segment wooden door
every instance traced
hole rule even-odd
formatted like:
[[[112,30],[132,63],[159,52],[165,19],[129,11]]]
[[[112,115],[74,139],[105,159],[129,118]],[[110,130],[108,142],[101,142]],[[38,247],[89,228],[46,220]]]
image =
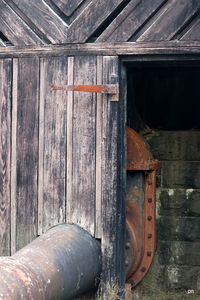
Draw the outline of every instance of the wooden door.
[[[0,217],[1,229],[0,233],[1,253],[6,255],[14,252],[22,247],[54,225],[66,222],[78,224],[89,232],[95,237],[101,240],[103,265],[102,282],[109,284],[123,285],[124,275],[123,257],[124,239],[124,106],[122,98],[117,102],[111,101],[112,95],[103,94],[76,92],[61,90],[52,90],[51,85],[55,84],[61,86],[81,84],[85,85],[110,84],[113,76],[119,77],[119,61],[117,56],[76,55],[78,56],[36,57],[28,57],[2,60],[1,66],[1,78],[3,82],[0,87],[1,99],[1,145],[0,176],[4,189],[1,185],[1,213]]]

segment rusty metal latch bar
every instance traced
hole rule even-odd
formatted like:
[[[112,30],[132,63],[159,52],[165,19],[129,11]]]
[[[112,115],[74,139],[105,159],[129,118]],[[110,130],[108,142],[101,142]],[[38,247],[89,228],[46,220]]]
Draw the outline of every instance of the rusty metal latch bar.
[[[58,86],[53,84],[52,86],[51,84],[51,89],[54,90],[74,91],[83,92],[97,93],[108,94],[112,94],[111,101],[119,101],[119,85],[117,84],[96,85],[68,85]]]

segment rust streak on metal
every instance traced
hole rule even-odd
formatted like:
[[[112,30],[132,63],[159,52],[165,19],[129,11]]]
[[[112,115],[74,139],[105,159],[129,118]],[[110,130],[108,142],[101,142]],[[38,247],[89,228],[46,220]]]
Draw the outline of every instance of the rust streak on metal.
[[[161,168],[161,164],[160,161],[156,160],[152,160],[136,162],[133,160],[131,161],[129,161],[127,166],[127,170],[138,170],[138,171],[142,170],[146,171],[147,170],[157,170]]]
[[[142,258],[142,253],[141,251],[142,247],[142,243],[141,236],[143,236],[143,232],[142,219],[141,217],[142,213],[140,207],[135,203],[127,203],[126,208],[126,224],[129,231],[131,237],[129,243],[129,249],[133,248],[133,250],[132,257],[129,257],[129,266],[126,273],[126,277],[128,278],[137,270],[138,266],[139,265]],[[131,253],[129,250],[128,254],[131,255]]]
[[[133,236],[136,240],[135,245],[138,245],[138,243],[142,243],[142,247],[140,247],[140,253],[138,253],[138,258],[140,257],[139,262],[137,259],[137,266],[138,267],[134,268],[133,263],[135,257],[132,258],[132,265],[129,269],[127,276],[127,281],[132,284],[133,287],[137,285],[144,277],[148,271],[152,262],[155,253],[156,245],[156,176],[156,170],[162,166],[158,160],[154,160],[152,156],[148,146],[140,135],[133,130],[134,129],[127,128],[127,170],[144,171],[144,176],[145,180],[144,187],[144,205],[143,224],[134,221],[141,217],[141,213],[136,210],[135,206],[131,207],[129,201],[125,207],[128,212],[127,217],[127,222],[130,224],[133,231]],[[138,236],[138,232],[143,233]]]
[[[134,280],[134,286],[138,284],[144,277],[147,273],[151,265],[155,253],[156,245],[156,224],[155,226],[156,220],[155,208],[156,206],[155,199],[156,175],[156,171],[150,171],[152,172],[147,172],[146,177],[147,177],[145,181],[145,200],[152,197],[153,201],[151,202],[145,201],[144,210],[144,223],[143,248],[144,250],[142,258],[139,265],[137,269],[128,280]],[[148,185],[147,180],[147,179],[151,179],[152,181],[152,185]]]
[[[148,145],[138,133],[132,129],[127,127],[127,170],[156,170],[161,168],[161,164],[159,160],[154,160],[151,153]]]

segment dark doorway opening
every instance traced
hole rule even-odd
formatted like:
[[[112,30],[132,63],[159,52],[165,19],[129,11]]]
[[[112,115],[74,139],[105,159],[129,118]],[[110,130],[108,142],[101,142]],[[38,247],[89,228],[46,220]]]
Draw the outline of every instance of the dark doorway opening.
[[[152,129],[167,130],[195,130],[200,129],[200,117],[199,113],[200,109],[200,66],[195,62],[186,63],[186,62],[178,63],[168,62],[167,65],[161,62],[159,63],[147,63],[147,62],[127,66],[127,93],[128,98],[127,107],[127,125],[138,131],[142,130],[148,127]]]
[[[197,244],[200,250],[199,238],[200,218],[200,103],[200,65],[198,60],[180,61],[180,55],[176,61],[165,61],[150,62],[144,61],[130,62],[126,65],[127,75],[127,125],[140,133],[141,137],[148,143],[152,155],[161,162],[162,168],[158,171],[156,186],[157,216],[156,220],[157,228],[157,247],[156,258],[150,271],[152,282],[149,286],[157,286],[155,298],[162,298],[162,294],[158,295],[160,291],[164,293],[169,290],[186,290],[197,286],[196,277],[193,267],[197,265],[200,269],[199,251],[193,251]],[[136,185],[134,181],[137,173],[128,173],[127,180],[128,184],[133,182],[130,190],[134,190]],[[140,288],[154,299],[154,289],[146,290],[145,282]]]

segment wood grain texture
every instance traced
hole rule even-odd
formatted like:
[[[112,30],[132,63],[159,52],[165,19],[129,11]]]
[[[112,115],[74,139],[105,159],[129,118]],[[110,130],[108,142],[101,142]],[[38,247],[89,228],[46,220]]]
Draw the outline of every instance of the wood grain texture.
[[[179,1],[175,0],[100,0],[57,0],[42,0],[29,1],[25,0],[0,0],[0,24],[4,35],[15,45],[53,44],[57,43],[61,44],[66,43],[83,43],[96,38],[98,42],[103,41],[115,42],[132,41],[156,41],[176,39],[179,34],[187,25],[194,16],[198,15],[200,5],[198,0],[183,0]],[[5,46],[4,42],[0,40],[0,46]]]
[[[5,60],[0,60],[0,245],[1,243],[0,251],[0,255],[10,255],[10,180],[10,166],[11,144],[11,75],[11,59]]]
[[[66,161],[67,159],[66,166],[67,168],[66,173],[66,220],[69,224],[71,220],[71,211],[73,211],[73,197],[72,193],[73,181],[73,142],[72,144],[73,138],[73,108],[74,96],[74,92],[68,90],[67,95],[67,152]],[[69,85],[73,85],[74,81],[74,57],[72,56],[73,57],[68,57],[68,74],[67,78],[68,82]]]
[[[102,117],[103,99],[103,95],[101,94],[97,94],[97,98],[96,117],[96,164],[95,169],[96,167],[96,189],[95,212],[96,216],[95,225],[95,237],[100,239],[102,236],[102,131],[103,121]],[[102,84],[103,74],[103,56],[97,56],[97,84]]]
[[[17,214],[16,219],[16,248],[17,250],[30,242],[34,238],[37,236],[37,193],[38,185],[37,187],[38,169],[38,105],[39,83],[39,62],[38,58],[23,58],[19,60],[18,85],[17,121],[17,143],[16,147],[17,169],[16,205]]]
[[[56,0],[56,1],[54,0],[53,2],[68,16],[70,16],[77,8],[80,4],[84,2],[84,0]]]
[[[50,88],[51,84],[55,83],[61,85],[65,85],[67,82],[67,57],[54,57],[56,58],[42,59],[41,62],[41,68],[43,69],[41,81],[42,83],[41,88],[44,89],[43,93],[44,99],[42,100],[43,108],[40,109],[44,111],[41,117],[45,118],[40,120],[40,124],[43,123],[43,142],[41,141],[42,137],[42,131],[40,137],[40,141],[43,145],[39,155],[43,155],[41,162],[43,166],[40,171],[44,174],[39,175],[42,181],[41,185],[43,190],[40,196],[40,201],[43,201],[43,213],[42,228],[44,232],[50,227],[59,223],[65,222],[65,188],[66,166],[66,127],[67,105],[67,101],[66,92],[62,91],[52,91]]]
[[[198,15],[198,18],[195,19],[195,23],[194,21],[192,25],[184,34],[180,39],[180,40],[185,41],[196,41],[194,40],[199,41],[200,39],[200,19]]]
[[[113,11],[116,8],[124,1],[122,0],[111,0],[109,1],[105,0],[97,1],[99,0],[95,0],[90,2],[90,3],[74,21],[69,28],[67,34],[67,40],[69,43],[84,42],[91,36],[94,32],[105,20]]]
[[[125,42],[129,40],[134,34],[146,21],[155,11],[159,7],[167,0],[141,0],[143,1],[137,0],[132,0],[114,20],[106,29],[100,36],[97,40],[97,42],[117,42],[121,41]]]
[[[32,1],[22,0],[12,0],[24,14],[30,19],[33,24],[39,28],[41,32],[43,32],[50,41],[52,44],[57,43],[61,43],[66,42],[66,38],[67,24],[62,21],[55,13],[44,1],[36,0]]]
[[[123,287],[124,271],[124,262],[123,247],[121,241],[123,244],[124,216],[124,211],[122,208],[122,203],[124,200],[122,196],[120,188],[123,188],[123,181],[120,186],[121,172],[121,164],[125,163],[121,160],[121,153],[124,150],[121,148],[120,138],[124,139],[122,134],[120,137],[120,108],[119,103],[112,103],[110,100],[110,96],[104,96],[103,102],[102,147],[102,232],[102,260],[103,268],[102,277],[103,287],[105,295],[105,300],[111,285],[115,285],[119,287],[119,289]],[[112,73],[118,75],[118,57],[107,57],[103,57],[103,83],[110,83],[110,77]],[[123,113],[122,115],[122,120],[124,120]]]
[[[17,203],[16,204],[17,197],[16,197],[17,175],[17,113],[18,91],[18,59],[13,59],[13,64],[12,85],[12,139],[11,164],[11,222],[11,255],[13,255],[16,251],[16,209]]]
[[[147,24],[147,29],[142,35],[138,37],[137,41],[164,41],[172,39],[177,33],[192,16],[197,12],[200,7],[200,2],[197,0],[188,1],[188,0],[177,1],[175,0],[170,0],[161,12],[150,25]]]
[[[78,224],[88,231],[94,236],[95,214],[95,188],[96,184],[95,179],[95,145],[96,135],[95,137],[96,129],[96,95],[91,93],[86,93],[74,92],[73,107],[73,132],[72,134],[73,138],[72,142],[73,148],[73,164],[72,195],[72,199],[67,199],[71,202],[70,221]],[[79,56],[74,58],[74,84],[96,84],[96,56]]]
[[[43,187],[44,183],[44,129],[45,109],[44,105],[45,99],[45,92],[46,83],[45,79],[46,73],[46,67],[47,69],[46,63],[47,62],[42,59],[40,59],[40,78],[39,99],[39,129],[38,154],[38,205],[38,209],[37,213],[38,217],[38,235],[41,235],[43,232],[43,219],[44,209],[43,211],[44,206],[43,195],[44,191]]]
[[[129,60],[142,61],[151,59],[152,60],[181,60],[179,55],[185,54],[188,56],[182,56],[182,60],[194,60],[194,54],[200,54],[200,41],[157,41],[155,42],[133,42],[111,43],[88,43],[78,44],[54,45],[35,46],[17,47],[0,47],[0,58],[13,58],[28,57],[37,56],[41,57],[56,56],[63,56],[98,55],[118,55],[129,56]]]
[[[6,47],[6,46],[5,42],[1,39],[0,40],[0,46]]]
[[[13,45],[30,45],[43,44],[42,40],[36,35],[32,29],[27,26],[23,21],[6,2],[7,1],[1,0],[0,3],[0,20],[1,30],[3,33]]]

